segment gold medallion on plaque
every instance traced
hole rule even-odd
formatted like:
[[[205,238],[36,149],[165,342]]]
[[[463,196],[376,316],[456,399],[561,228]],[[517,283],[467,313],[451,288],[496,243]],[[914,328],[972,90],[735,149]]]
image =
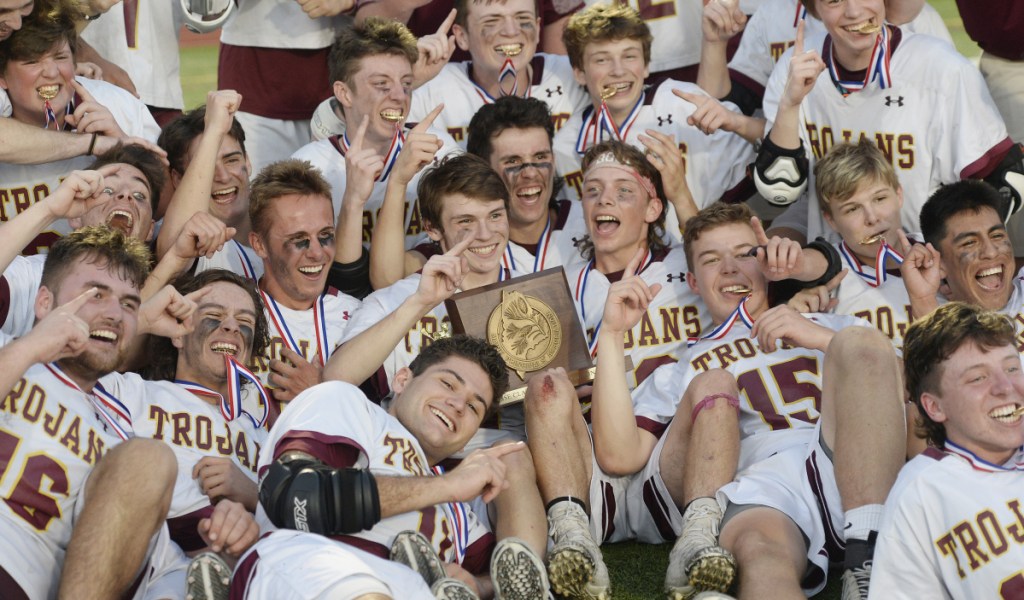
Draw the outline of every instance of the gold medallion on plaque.
[[[562,330],[557,314],[546,304],[537,298],[523,294],[517,291],[503,291],[501,303],[491,312],[487,322],[487,340],[498,349],[505,361],[522,379],[526,372],[532,372],[544,368],[555,358],[562,343]]]

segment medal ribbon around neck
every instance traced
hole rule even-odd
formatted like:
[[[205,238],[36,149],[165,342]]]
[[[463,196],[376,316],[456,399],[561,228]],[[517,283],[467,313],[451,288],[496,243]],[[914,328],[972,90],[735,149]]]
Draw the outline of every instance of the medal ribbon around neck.
[[[44,129],[49,129],[51,124],[53,125],[53,129],[58,131],[62,128],[58,125],[57,119],[50,100],[44,100]],[[74,97],[67,105],[65,109],[65,118],[74,112],[75,106]]]
[[[621,127],[616,125],[606,101],[602,100],[601,105],[597,111],[592,111],[585,117],[576,142],[576,152],[581,155],[585,153],[588,148],[603,141],[610,140],[624,141],[634,123],[637,119],[640,111],[645,101],[646,92],[642,92],[637,102],[623,122]]]
[[[92,393],[85,392],[69,377],[64,373],[56,363],[47,363],[46,366],[56,378],[66,385],[80,392],[87,397],[99,416],[115,433],[120,439],[125,440],[134,437],[134,433],[126,425],[131,424],[131,416],[126,406],[104,389],[102,385],[97,382]]]
[[[1022,454],[1022,449],[1019,448],[1012,458],[1014,462],[1013,466],[1008,466],[996,465],[985,460],[979,457],[971,451],[956,444],[947,439],[945,443],[944,452],[949,455],[956,456],[968,462],[974,470],[985,472],[991,472],[1024,471],[1024,454]]]
[[[586,327],[586,306],[585,302],[586,290],[591,272],[595,269],[595,260],[591,259],[580,273],[577,279],[574,294],[574,298],[576,302],[580,307],[584,327]],[[598,336],[603,320],[603,315],[594,329],[593,334],[588,342],[588,348],[592,358],[596,357],[598,348]],[[638,275],[644,271],[653,261],[653,253],[648,249],[634,275]]]
[[[228,396],[224,397],[217,392],[199,384],[184,380],[175,380],[174,383],[197,396],[216,399],[221,413],[227,422],[231,422],[243,414],[253,423],[254,427],[259,428],[263,426],[267,419],[269,403],[269,398],[265,389],[255,375],[229,354],[225,354],[224,359],[228,386]],[[242,387],[245,381],[252,382],[260,397],[263,411],[261,415],[257,416],[244,409]]]
[[[251,261],[240,243],[235,240],[231,240],[235,247],[237,253],[240,259],[241,265],[244,273],[244,277],[249,280],[256,281],[256,273]]]
[[[748,295],[741,300],[731,315],[721,324],[706,335],[700,338],[689,338],[687,342],[688,347],[694,346],[697,342],[705,340],[717,340],[725,337],[737,322],[742,322],[748,329],[752,329],[754,324],[754,320],[749,313],[746,304],[750,296]]]
[[[535,251],[533,269],[530,273],[535,273],[543,269],[546,261],[546,255],[550,245],[550,241],[553,231],[550,216],[536,244]],[[515,261],[510,243],[506,246],[506,250],[503,258],[504,268],[519,271]]]
[[[832,81],[838,91],[845,96],[863,89],[872,82],[877,81],[880,89],[886,89],[892,86],[890,67],[890,56],[891,52],[889,28],[883,23],[875,44],[864,81],[841,81],[835,60],[832,40],[828,37],[825,60]]]
[[[807,14],[806,9],[801,2],[797,2],[793,25],[795,29],[798,25],[800,20],[805,19]]]
[[[517,71],[511,58],[506,58],[499,73],[498,80],[498,86],[502,96],[514,96],[518,95],[518,82]],[[510,76],[512,80],[511,91],[507,90],[505,83]]]
[[[483,87],[473,80],[471,74],[469,78],[474,89],[484,104],[493,104],[496,100]],[[511,59],[506,59],[499,74],[499,88],[502,92],[502,96],[506,95],[503,87],[501,83],[504,77],[508,76],[507,68],[511,63]],[[512,95],[517,95],[518,91],[518,79],[516,76],[515,85],[512,91]],[[531,87],[528,86],[523,97],[527,98],[531,97]],[[511,66],[511,73],[517,74],[514,66]],[[471,73],[472,69],[472,65],[468,65],[468,72]]]
[[[840,252],[852,271],[862,278],[870,287],[877,287],[886,281],[888,276],[885,266],[887,259],[892,259],[896,264],[901,265],[905,258],[889,245],[886,241],[883,239],[876,253],[875,268],[875,275],[864,271],[864,266],[849,248],[844,240],[840,246]]]
[[[469,545],[469,531],[468,514],[466,506],[463,502],[448,502],[449,513],[452,518],[452,525],[454,529],[453,536],[454,546],[456,554],[456,562],[461,564],[466,554],[467,549]],[[439,476],[445,474],[445,469],[439,465],[432,467],[432,471]]]
[[[392,169],[397,161],[399,155],[404,145],[406,138],[401,124],[396,123],[394,131],[385,160],[385,167],[374,181],[386,181],[388,178]],[[350,145],[346,132],[341,136],[340,140],[343,152],[347,155]]]
[[[298,355],[302,356],[299,346],[292,335],[278,303],[268,294],[260,288],[260,293],[270,317],[270,322],[277,330],[286,346]],[[313,317],[316,339],[318,347],[317,358],[321,367],[325,366],[330,354],[328,343],[324,304],[324,295],[322,294],[313,305]]]

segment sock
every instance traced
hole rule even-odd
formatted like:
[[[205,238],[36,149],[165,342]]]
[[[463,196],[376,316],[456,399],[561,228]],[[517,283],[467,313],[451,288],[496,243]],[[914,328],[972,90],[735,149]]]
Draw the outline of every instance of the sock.
[[[555,498],[546,504],[545,509],[546,513],[550,511],[552,507],[561,502],[569,502],[580,507],[585,514],[589,514],[585,503],[581,499],[571,496],[561,496]]]
[[[844,536],[848,542],[852,539],[867,540],[871,532],[879,529],[882,518],[883,510],[883,504],[869,504],[846,511],[845,516]]]

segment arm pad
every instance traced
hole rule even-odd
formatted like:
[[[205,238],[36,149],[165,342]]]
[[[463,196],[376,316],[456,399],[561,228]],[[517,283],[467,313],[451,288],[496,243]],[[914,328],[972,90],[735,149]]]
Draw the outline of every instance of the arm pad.
[[[759,192],[769,203],[779,206],[788,206],[797,200],[806,188],[809,169],[809,162],[804,152],[803,143],[798,149],[783,149],[772,142],[769,136],[764,136],[754,164],[754,181]]]
[[[823,285],[836,276],[843,269],[842,260],[838,251],[833,245],[829,243],[823,237],[819,237],[803,247],[813,249],[823,254],[827,261],[827,265],[826,270],[822,276],[813,281],[803,283],[801,287],[806,288]]]
[[[1001,215],[1005,223],[1014,214],[1019,211],[1024,204],[1024,152],[1021,145],[1015,143],[1000,163],[985,180],[997,188],[1003,196],[1004,202]]]
[[[380,520],[380,509],[378,491],[374,477],[368,470],[351,468],[335,469],[315,461],[298,459],[285,462],[278,460],[272,464],[260,483],[259,500],[272,523],[277,527],[330,535],[355,533],[370,528]]]

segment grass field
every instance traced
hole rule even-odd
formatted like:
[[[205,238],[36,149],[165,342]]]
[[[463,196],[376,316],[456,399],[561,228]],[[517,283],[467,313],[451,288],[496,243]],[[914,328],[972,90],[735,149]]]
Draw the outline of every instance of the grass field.
[[[605,546],[603,550],[612,578],[614,597],[621,600],[648,600],[662,597],[661,588],[671,545],[652,546],[634,543],[623,543]],[[215,89],[216,81],[217,47],[213,45],[183,45],[181,69],[186,106],[192,108],[204,102],[207,91]],[[966,56],[976,58],[980,53],[978,47],[966,36],[954,0],[930,0],[931,4],[939,11],[951,33],[958,50]],[[832,584],[816,597],[821,600],[835,600],[839,598],[838,577],[831,577]]]

